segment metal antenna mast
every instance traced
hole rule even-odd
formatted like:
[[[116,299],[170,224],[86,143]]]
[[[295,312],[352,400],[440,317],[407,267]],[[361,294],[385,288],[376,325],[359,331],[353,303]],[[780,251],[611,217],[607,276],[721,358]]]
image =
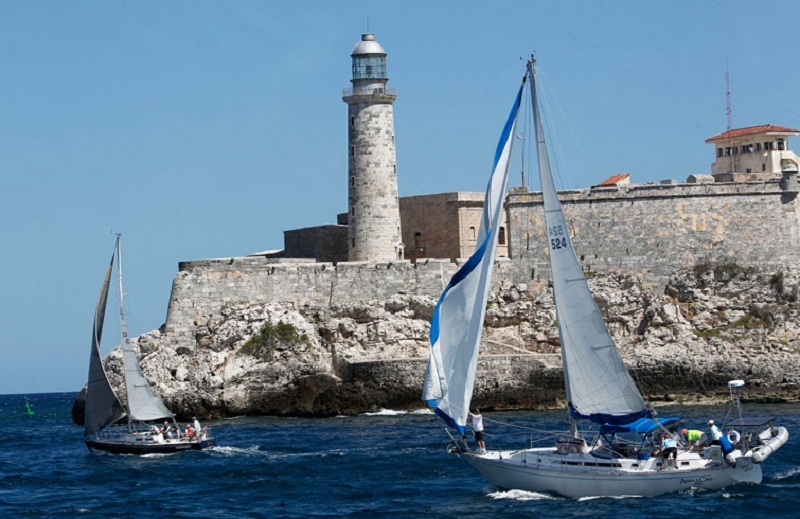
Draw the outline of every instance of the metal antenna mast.
[[[731,92],[730,87],[730,80],[727,57],[726,59],[725,85],[726,89],[726,107],[727,127],[727,131],[730,135],[732,128]],[[731,136],[730,153],[730,173],[734,173],[736,168],[736,145]]]

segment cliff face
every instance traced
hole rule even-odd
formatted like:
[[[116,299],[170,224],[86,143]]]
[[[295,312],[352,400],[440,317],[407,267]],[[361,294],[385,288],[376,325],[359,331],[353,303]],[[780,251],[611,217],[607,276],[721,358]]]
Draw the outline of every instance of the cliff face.
[[[251,414],[322,416],[357,413],[383,408],[418,408],[427,357],[429,323],[436,299],[428,295],[397,294],[385,300],[345,305],[319,306],[289,304],[228,304],[216,312],[197,319],[194,347],[173,348],[160,331],[150,332],[135,339],[145,375],[172,410],[181,415],[213,416]],[[800,398],[800,326],[798,322],[800,270],[760,271],[732,266],[697,267],[673,276],[664,289],[650,289],[634,276],[607,275],[590,277],[589,283],[628,367],[644,395],[651,400],[701,401],[727,395],[727,380],[745,378],[754,397],[793,400]],[[526,408],[565,405],[560,354],[551,289],[546,285],[504,285],[493,291],[487,314],[474,400],[484,408]],[[121,354],[118,348],[106,358],[107,370],[120,384]]]

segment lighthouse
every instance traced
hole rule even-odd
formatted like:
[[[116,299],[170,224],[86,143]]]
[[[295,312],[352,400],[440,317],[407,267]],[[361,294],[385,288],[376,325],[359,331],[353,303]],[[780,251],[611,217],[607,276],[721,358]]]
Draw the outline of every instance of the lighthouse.
[[[386,52],[375,39],[373,34],[363,34],[352,52],[352,88],[344,91],[343,100],[348,106],[348,261],[394,261],[403,259],[403,246],[401,235],[398,196],[393,107],[397,92],[387,87]]]

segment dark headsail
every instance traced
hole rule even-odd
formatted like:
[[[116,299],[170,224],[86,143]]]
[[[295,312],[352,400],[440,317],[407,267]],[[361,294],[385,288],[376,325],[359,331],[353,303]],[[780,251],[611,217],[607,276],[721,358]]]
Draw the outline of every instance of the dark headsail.
[[[112,256],[104,280],[99,300],[96,307],[90,355],[89,372],[86,395],[85,418],[85,435],[94,434],[123,417],[125,413],[124,409],[108,381],[102,362],[102,357],[100,353],[100,346],[113,264],[117,246]]]

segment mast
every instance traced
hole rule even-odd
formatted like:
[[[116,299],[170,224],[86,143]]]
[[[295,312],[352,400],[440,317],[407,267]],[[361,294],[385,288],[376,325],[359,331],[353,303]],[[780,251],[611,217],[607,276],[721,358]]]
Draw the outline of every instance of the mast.
[[[142,422],[164,418],[174,418],[173,413],[166,408],[160,398],[155,394],[143,372],[129,335],[124,310],[124,292],[122,278],[121,243],[121,235],[117,233],[117,253],[119,288],[120,326],[122,346],[125,388],[127,396],[127,409],[129,429],[134,430],[134,422]]]
[[[121,253],[121,233],[115,233],[116,237],[117,262],[118,268],[119,307],[120,319],[121,344],[126,348],[128,339],[128,333],[124,310],[124,302],[123,279]],[[127,395],[126,402],[126,411],[129,428],[132,428],[132,419],[130,411],[130,392],[126,391]],[[123,368],[126,384],[127,391],[127,370]]]
[[[596,423],[626,423],[648,415],[649,411],[625,366],[590,289],[575,251],[572,237],[559,200],[549,160],[538,102],[536,79],[534,71],[535,61],[533,56],[528,63],[528,73],[531,79],[531,91],[537,143],[538,163],[550,263],[566,393],[572,434],[577,435],[576,419],[588,419]]]
[[[555,193],[555,186],[551,189],[546,189],[546,182],[552,183],[547,146],[539,109],[538,98],[538,91],[535,73],[536,57],[532,54],[527,63],[527,71],[530,82],[530,88],[535,137],[537,145],[537,153],[542,194],[546,214],[548,205],[555,207],[559,203],[556,196],[551,202],[544,199]],[[565,388],[568,403],[572,402],[568,371],[567,357],[562,350],[562,366],[564,373]],[[577,421],[568,408],[566,412],[568,417],[570,428],[571,437],[577,437]],[[559,336],[563,337],[560,318],[558,322],[559,330]],[[549,255],[552,262],[552,250]],[[554,299],[556,290],[554,286]],[[548,228],[548,240],[550,233]],[[563,350],[563,341],[561,341]]]

